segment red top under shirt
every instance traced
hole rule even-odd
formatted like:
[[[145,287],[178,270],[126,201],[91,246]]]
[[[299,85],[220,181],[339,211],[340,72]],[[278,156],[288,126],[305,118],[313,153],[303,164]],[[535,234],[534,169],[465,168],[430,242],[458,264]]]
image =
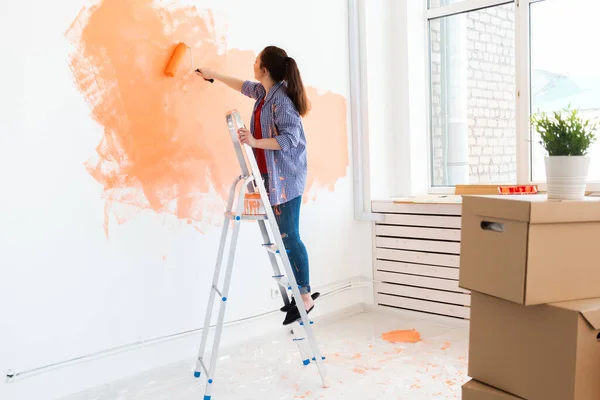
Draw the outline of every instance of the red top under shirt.
[[[253,135],[256,140],[262,139],[262,132],[260,120],[260,116],[261,112],[264,102],[264,98],[259,104],[254,114],[254,130]],[[254,152],[257,163],[261,174],[267,174],[267,168],[265,154],[264,149],[253,148]]]

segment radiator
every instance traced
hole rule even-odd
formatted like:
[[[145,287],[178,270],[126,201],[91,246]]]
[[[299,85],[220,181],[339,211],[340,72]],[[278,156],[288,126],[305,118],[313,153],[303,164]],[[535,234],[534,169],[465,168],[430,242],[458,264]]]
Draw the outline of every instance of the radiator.
[[[419,202],[415,200],[385,200],[372,202],[372,211],[381,215],[384,219],[373,223],[373,245],[375,292],[375,300],[378,305],[434,314],[463,319],[469,319],[470,309],[470,292],[458,286],[459,271],[461,212],[460,198],[452,198],[445,203]]]

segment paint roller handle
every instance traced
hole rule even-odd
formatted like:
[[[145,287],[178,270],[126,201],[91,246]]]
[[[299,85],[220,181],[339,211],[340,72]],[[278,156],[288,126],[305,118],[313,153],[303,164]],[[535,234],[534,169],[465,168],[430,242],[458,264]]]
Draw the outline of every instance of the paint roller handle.
[[[201,69],[196,69],[195,72],[201,76],[202,76],[202,74],[200,70]],[[211,82],[209,83],[214,83],[214,79],[210,79],[202,78],[205,80]]]
[[[211,78],[212,79],[207,79],[202,76],[202,72],[200,72],[200,68],[196,68],[196,71],[193,72],[195,72],[199,75],[203,77],[202,78],[206,81],[209,81],[210,83],[214,83],[215,80]]]

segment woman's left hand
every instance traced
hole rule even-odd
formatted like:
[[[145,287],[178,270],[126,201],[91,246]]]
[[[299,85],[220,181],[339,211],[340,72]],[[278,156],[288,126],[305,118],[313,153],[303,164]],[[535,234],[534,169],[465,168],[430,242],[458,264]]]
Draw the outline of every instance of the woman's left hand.
[[[257,141],[253,136],[250,131],[249,131],[245,128],[240,128],[238,131],[238,135],[239,139],[242,144],[247,144],[251,147],[256,147],[257,143]]]

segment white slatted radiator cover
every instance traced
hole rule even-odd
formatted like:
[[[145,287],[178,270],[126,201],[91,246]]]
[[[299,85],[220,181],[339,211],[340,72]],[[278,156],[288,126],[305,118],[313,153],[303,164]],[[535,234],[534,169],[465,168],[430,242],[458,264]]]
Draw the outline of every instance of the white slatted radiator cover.
[[[375,300],[378,305],[442,315],[462,319],[469,319],[470,309],[470,292],[458,287],[460,246],[461,206],[458,202],[438,203],[420,203],[407,200],[372,201],[372,212],[383,214],[383,220],[373,223],[374,263],[375,295]]]

